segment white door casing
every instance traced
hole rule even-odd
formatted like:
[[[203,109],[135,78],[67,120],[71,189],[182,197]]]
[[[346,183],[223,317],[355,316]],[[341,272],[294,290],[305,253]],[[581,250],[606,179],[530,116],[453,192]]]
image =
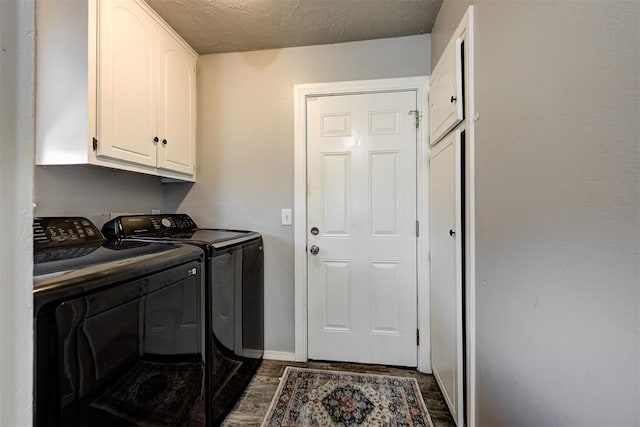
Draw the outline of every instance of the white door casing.
[[[287,360],[306,361],[308,356],[307,337],[308,314],[307,281],[307,238],[309,230],[307,226],[307,147],[306,99],[310,97],[347,94],[404,91],[416,91],[418,109],[420,113],[420,125],[417,131],[418,148],[417,159],[417,193],[418,205],[417,214],[418,220],[422,225],[418,239],[418,302],[418,323],[421,333],[418,349],[418,371],[431,373],[429,325],[429,266],[428,247],[429,243],[428,218],[428,183],[429,158],[427,101],[429,76],[416,77],[325,83],[301,84],[294,86],[293,95],[294,100],[295,160],[295,207],[293,216],[295,239],[294,266],[295,288],[295,352],[290,354],[276,354],[277,358]]]
[[[462,271],[461,180],[462,176],[461,153],[461,138],[462,130],[458,129],[445,137],[432,149],[430,167],[430,197],[431,309],[432,367],[434,375],[441,389],[452,414],[458,425],[463,425],[463,388],[462,303]]]
[[[416,325],[416,136],[415,117],[408,112],[416,110],[416,91],[361,94],[307,98],[308,246],[309,358],[407,366],[417,366]],[[317,234],[311,232],[312,227],[318,228]],[[311,248],[320,248],[316,255]]]

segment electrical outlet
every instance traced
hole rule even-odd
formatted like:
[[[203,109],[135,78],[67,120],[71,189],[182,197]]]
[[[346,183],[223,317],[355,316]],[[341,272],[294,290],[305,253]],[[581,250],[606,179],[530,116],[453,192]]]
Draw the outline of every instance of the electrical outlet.
[[[288,208],[286,208],[281,210],[281,224],[284,225],[292,225],[292,209]]]

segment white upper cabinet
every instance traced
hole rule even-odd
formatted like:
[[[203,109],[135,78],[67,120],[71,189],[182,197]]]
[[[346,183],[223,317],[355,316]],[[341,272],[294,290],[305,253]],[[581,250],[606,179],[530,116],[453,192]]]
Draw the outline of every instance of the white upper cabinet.
[[[197,54],[141,0],[37,0],[37,31],[36,165],[90,164],[150,174],[187,181],[195,181],[195,71]]]
[[[450,43],[434,68],[430,78],[429,107],[430,135],[430,143],[433,145],[464,119],[464,105],[462,84],[463,80],[463,38],[457,38]]]

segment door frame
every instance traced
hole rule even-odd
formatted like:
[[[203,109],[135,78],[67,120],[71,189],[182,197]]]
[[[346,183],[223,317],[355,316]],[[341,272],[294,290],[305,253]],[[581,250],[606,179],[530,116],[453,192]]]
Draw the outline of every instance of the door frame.
[[[307,338],[308,326],[307,315],[308,311],[307,296],[307,256],[306,252],[307,240],[307,143],[306,103],[308,97],[403,91],[416,91],[417,99],[417,109],[420,113],[420,125],[417,131],[417,157],[416,161],[417,197],[417,219],[420,224],[420,232],[417,241],[417,326],[420,331],[420,343],[417,347],[417,368],[420,372],[431,373],[430,348],[429,295],[429,198],[428,189],[429,163],[428,98],[429,76],[416,77],[305,84],[294,85],[294,138],[295,172],[294,239],[294,296],[295,318],[295,361],[306,361],[308,355]]]

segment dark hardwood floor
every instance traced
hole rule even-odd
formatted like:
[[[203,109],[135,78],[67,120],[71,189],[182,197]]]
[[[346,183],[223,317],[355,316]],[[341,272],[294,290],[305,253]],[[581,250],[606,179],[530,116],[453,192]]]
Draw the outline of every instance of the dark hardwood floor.
[[[405,377],[413,377],[417,379],[423,398],[432,420],[434,427],[455,427],[454,422],[433,375],[423,374],[408,368],[399,368],[376,365],[366,365],[349,363],[321,362],[312,361],[304,363],[264,360],[253,379],[234,408],[224,421],[223,426],[227,427],[244,426],[257,426],[261,424],[279,384],[279,380],[282,375],[286,366],[292,366],[376,374],[384,374]]]

